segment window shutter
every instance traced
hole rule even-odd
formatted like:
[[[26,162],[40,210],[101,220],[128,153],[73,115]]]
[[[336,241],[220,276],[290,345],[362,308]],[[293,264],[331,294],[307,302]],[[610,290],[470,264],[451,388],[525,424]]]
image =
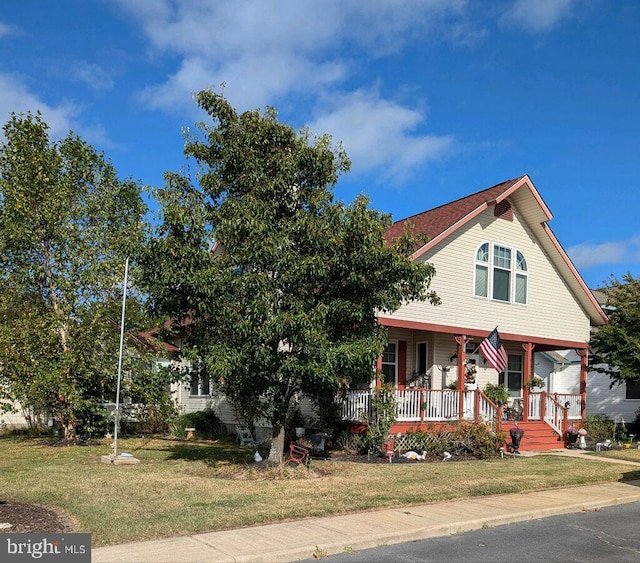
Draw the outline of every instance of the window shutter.
[[[398,388],[405,388],[406,384],[406,379],[407,371],[406,373],[407,359],[407,341],[398,341]]]

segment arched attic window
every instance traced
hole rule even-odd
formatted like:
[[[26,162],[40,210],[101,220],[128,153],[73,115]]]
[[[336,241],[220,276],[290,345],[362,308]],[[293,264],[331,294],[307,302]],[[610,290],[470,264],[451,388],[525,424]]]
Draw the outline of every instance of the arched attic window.
[[[490,298],[497,301],[526,304],[528,290],[528,270],[525,257],[520,251],[500,244],[484,242],[478,248],[475,254],[474,267],[474,293],[475,297]]]

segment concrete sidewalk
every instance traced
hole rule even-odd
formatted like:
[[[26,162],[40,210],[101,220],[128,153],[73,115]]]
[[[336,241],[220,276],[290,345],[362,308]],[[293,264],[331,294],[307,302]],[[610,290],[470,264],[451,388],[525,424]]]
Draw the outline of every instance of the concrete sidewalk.
[[[573,487],[546,491],[491,496],[358,513],[340,516],[316,518],[150,541],[123,544],[92,549],[92,563],[147,563],[248,562],[275,562],[294,561],[332,554],[457,533],[486,527],[555,515],[594,509],[617,504],[640,501],[640,480]],[[578,450],[528,453],[524,455],[538,455],[545,454],[590,457]],[[621,462],[617,460],[606,460],[615,463],[623,463],[640,467],[639,463]]]

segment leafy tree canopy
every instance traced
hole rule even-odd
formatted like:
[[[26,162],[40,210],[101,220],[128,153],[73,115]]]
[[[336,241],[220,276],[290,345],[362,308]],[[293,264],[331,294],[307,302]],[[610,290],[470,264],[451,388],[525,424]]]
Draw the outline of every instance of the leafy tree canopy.
[[[595,371],[606,374],[611,378],[612,386],[627,382],[632,383],[640,383],[640,280],[626,274],[621,280],[613,279],[606,287],[600,290],[607,296],[607,311],[610,321],[607,325],[598,328],[591,340],[591,348],[592,352],[591,363]]]
[[[146,208],[141,197],[141,188],[135,181],[120,181],[113,166],[97,151],[72,133],[57,142],[50,141],[47,126],[39,114],[13,114],[4,127],[4,141],[0,147],[0,387],[9,398],[16,399],[33,413],[58,417],[69,430],[78,417],[90,410],[105,394],[110,402],[114,398],[120,318],[120,308],[125,257],[135,258],[145,241],[147,228],[144,219]],[[143,310],[133,295],[128,306],[130,327],[134,328],[134,315],[144,319]],[[128,370],[135,355],[127,355]]]
[[[376,321],[376,311],[394,311],[405,299],[438,301],[428,287],[435,270],[429,265],[409,260],[416,241],[408,234],[389,244],[383,237],[392,219],[370,208],[366,197],[360,196],[350,205],[334,200],[332,192],[339,176],[351,166],[344,152],[326,136],[314,138],[306,131],[297,132],[278,121],[275,109],[237,113],[221,95],[205,90],[197,95],[197,103],[211,116],[212,124],[199,124],[199,133],[188,138],[184,154],[198,162],[198,187],[185,175],[167,174],[167,187],[158,193],[164,219],[148,259],[147,274],[151,299],[160,312],[190,321],[187,352],[201,360],[200,366],[219,381],[222,390],[249,424],[263,416],[272,423],[275,437],[285,422],[286,412],[300,392],[314,399],[334,397],[341,384],[371,379],[372,366],[386,344],[386,332]]]

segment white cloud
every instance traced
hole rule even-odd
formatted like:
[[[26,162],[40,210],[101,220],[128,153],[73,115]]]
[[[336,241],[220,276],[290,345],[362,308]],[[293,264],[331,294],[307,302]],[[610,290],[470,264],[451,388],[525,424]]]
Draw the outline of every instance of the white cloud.
[[[243,2],[176,1],[119,0],[122,8],[140,22],[157,56],[176,55],[180,58],[179,68],[161,83],[147,85],[140,96],[151,108],[175,111],[192,111],[191,94],[207,87],[217,88],[222,83],[226,84],[225,94],[239,110],[278,104],[285,96],[334,86],[346,79],[354,58],[363,57],[369,59],[399,50],[407,40],[428,35],[437,25],[439,41],[447,36],[454,41],[460,39],[460,27],[464,22],[466,0],[373,0],[364,4],[358,0],[324,0],[320,1],[268,0],[259,3]],[[342,53],[348,53],[349,60],[344,60]]]
[[[374,92],[360,90],[350,94],[341,96],[333,96],[329,105],[322,108],[322,113],[308,126],[315,134],[330,133],[334,140],[343,142],[345,150],[352,162],[353,173],[363,172],[375,168],[386,168],[385,179],[396,178],[411,171],[414,167],[427,161],[442,157],[451,151],[454,145],[454,139],[450,136],[416,135],[412,134],[425,119],[424,114],[414,109],[409,109],[391,101],[382,99]]]
[[[78,81],[86,85],[95,90],[110,90],[113,86],[113,81],[107,72],[97,65],[84,61],[69,62],[65,67],[65,71],[70,78]]]
[[[274,100],[293,93],[305,92],[309,89],[319,89],[340,80],[346,73],[345,67],[336,61],[315,65],[293,53],[272,54],[266,53],[262,55],[229,61],[217,67],[203,57],[191,57],[183,61],[177,72],[170,76],[166,82],[146,87],[140,94],[140,98],[151,108],[187,112],[192,114],[196,111],[193,103],[189,102],[191,95],[204,88],[211,88],[219,92],[223,83],[225,96],[240,110],[259,108],[269,105],[274,105]],[[189,103],[189,107],[184,107],[185,103]]]
[[[583,243],[567,248],[567,252],[575,266],[579,269],[585,269],[600,265],[609,264],[640,263],[640,237],[634,237],[627,240],[608,242],[597,244],[590,242]]]
[[[64,136],[72,126],[73,119],[76,114],[76,109],[70,104],[64,103],[57,106],[50,106],[31,93],[20,77],[0,73],[0,119],[4,124],[8,121],[10,113],[42,112],[44,121],[50,126],[50,132],[53,137]]]
[[[500,23],[507,26],[514,26],[534,33],[547,32],[557,25],[564,19],[572,14],[573,9],[578,0],[515,0],[513,3],[500,19]]]
[[[359,0],[266,0],[262,2],[212,2],[201,0],[167,0],[150,3],[146,0],[119,0],[123,10],[139,21],[150,41],[154,57],[178,56],[178,67],[160,83],[148,85],[137,95],[149,108],[186,114],[199,119],[202,115],[191,99],[194,93],[207,87],[219,91],[224,83],[224,94],[238,111],[271,106],[281,107],[293,99],[313,103],[317,100],[331,100],[317,105],[311,131],[331,134],[337,140],[343,141],[355,173],[384,167],[386,176],[398,180],[420,164],[443,155],[452,149],[453,139],[448,136],[432,136],[415,133],[425,120],[422,112],[363,90],[339,95],[359,64],[401,50],[408,41],[451,41],[459,44],[472,42],[480,36],[467,18],[467,0],[374,0],[364,3]]]
[[[12,112],[17,114],[30,112],[35,113],[39,111],[42,115],[43,120],[49,127],[49,134],[52,139],[64,137],[71,130],[88,142],[99,145],[103,149],[114,147],[102,125],[88,125],[79,123],[77,117],[80,113],[79,107],[69,102],[63,102],[56,106],[49,105],[32,93],[22,79],[18,76],[0,73],[0,121],[3,125],[8,121]],[[0,129],[0,137],[4,136]]]

